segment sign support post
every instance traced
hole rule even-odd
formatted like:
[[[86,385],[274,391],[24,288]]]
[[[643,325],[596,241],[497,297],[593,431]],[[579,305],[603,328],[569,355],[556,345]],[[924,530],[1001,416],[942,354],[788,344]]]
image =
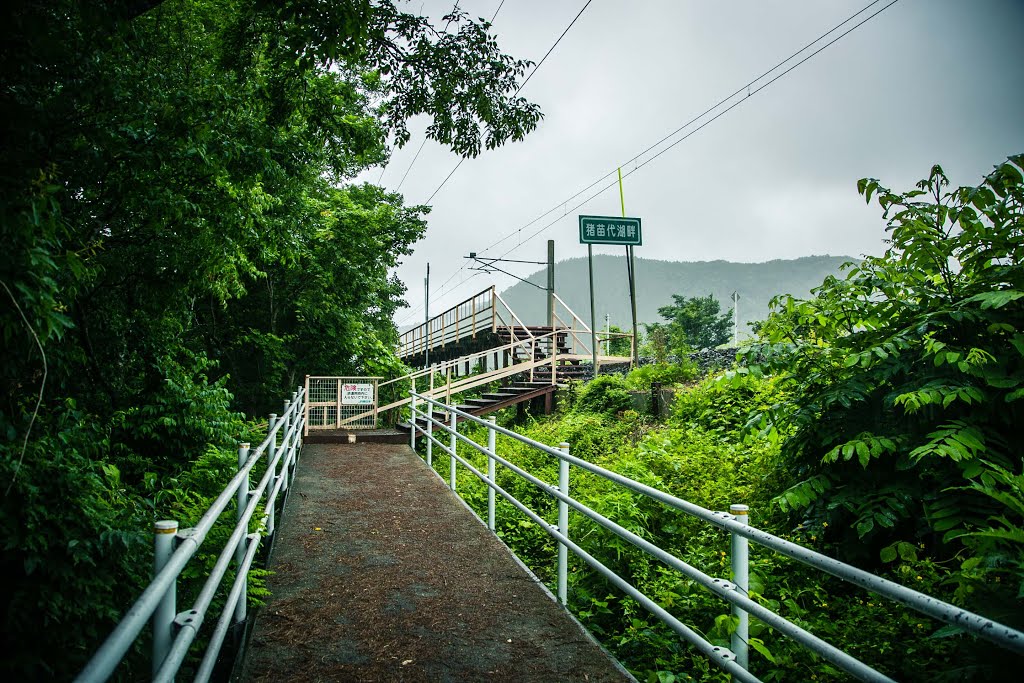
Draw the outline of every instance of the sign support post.
[[[637,319],[636,298],[635,275],[635,266],[633,245],[629,244],[626,249],[627,253],[627,263],[629,279],[629,285],[631,305],[633,341],[633,368],[639,367],[638,331]],[[620,194],[620,201],[622,217],[626,217],[624,201],[624,197],[621,168],[618,168],[618,179]]]
[[[625,245],[627,249],[627,262],[630,294],[633,318],[633,343],[632,364],[638,365],[638,357],[635,285],[632,258],[632,247],[642,244],[641,222],[640,218],[579,215],[580,243],[588,245],[588,261],[590,278],[592,349],[595,368],[595,377],[598,363],[596,335],[596,303],[594,298],[592,244]]]
[[[590,293],[591,328],[592,334],[592,353],[593,375],[596,380],[599,372],[598,349],[597,345],[596,324],[594,287],[592,244],[588,244],[588,262]]]
[[[430,271],[430,265],[428,261],[426,269],[425,286],[425,320],[427,328],[427,332],[429,333],[429,325],[430,321],[429,304]],[[425,345],[425,352],[424,365],[429,368],[430,362],[429,356],[430,354],[430,350],[429,339]]]

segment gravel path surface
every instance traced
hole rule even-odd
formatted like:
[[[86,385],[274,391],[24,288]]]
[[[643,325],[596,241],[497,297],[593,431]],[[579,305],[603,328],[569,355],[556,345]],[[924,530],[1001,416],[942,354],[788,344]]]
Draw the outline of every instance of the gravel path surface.
[[[305,445],[294,487],[280,524],[269,586],[273,595],[257,617],[243,673],[245,681],[427,681],[431,682],[512,681],[529,683],[555,681],[633,681],[515,561],[505,546],[481,525],[408,446],[380,444]]]

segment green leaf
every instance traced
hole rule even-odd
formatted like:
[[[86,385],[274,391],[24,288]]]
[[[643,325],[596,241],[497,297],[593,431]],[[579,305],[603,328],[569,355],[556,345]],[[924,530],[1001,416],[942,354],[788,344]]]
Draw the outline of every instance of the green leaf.
[[[752,648],[768,661],[774,664],[777,662],[775,658],[764,644],[762,640],[758,638],[751,637],[747,639],[749,646]]]
[[[901,559],[908,562],[917,560],[917,550],[913,544],[906,542],[899,542],[897,545],[897,550]]]
[[[874,529],[874,521],[871,519],[866,519],[861,521],[856,524],[856,530],[860,538],[863,538]]]
[[[940,628],[930,635],[930,638],[940,639],[941,638],[947,638],[965,633],[965,630],[961,627],[954,625],[947,625],[941,628]]]

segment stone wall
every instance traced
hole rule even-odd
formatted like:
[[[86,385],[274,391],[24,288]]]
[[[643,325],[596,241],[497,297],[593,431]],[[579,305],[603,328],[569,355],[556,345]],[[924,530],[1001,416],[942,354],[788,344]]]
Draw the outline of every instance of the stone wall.
[[[701,375],[729,368],[735,360],[738,349],[734,347],[726,348],[705,349],[687,354],[687,358],[692,361],[698,366]],[[628,374],[630,367],[629,362],[613,365],[601,365],[601,374]],[[655,364],[655,358],[641,356],[639,360],[641,366]],[[679,363],[679,357],[670,355],[668,359],[668,363]]]

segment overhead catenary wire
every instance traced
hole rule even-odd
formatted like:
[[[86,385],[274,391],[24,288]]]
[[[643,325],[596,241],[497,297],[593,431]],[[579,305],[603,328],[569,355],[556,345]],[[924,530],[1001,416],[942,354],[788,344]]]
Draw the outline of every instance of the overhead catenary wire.
[[[400,189],[423,149],[428,139],[426,134],[421,144],[402,177],[402,178],[395,190],[396,192]],[[387,164],[385,164],[381,171],[377,181],[377,185],[381,184],[384,175],[387,168]],[[450,13],[454,13],[458,8],[461,0],[456,0]],[[451,21],[449,18],[441,32],[446,33]],[[420,11],[422,14],[422,5]],[[500,5],[498,9],[500,10]]]
[[[540,68],[587,8],[593,1],[588,0],[549,48],[524,81],[517,88],[511,97],[516,97],[532,77]],[[437,188],[423,204],[429,204],[437,194],[465,161],[464,156],[449,173]],[[437,292],[431,293],[432,296],[439,296],[445,286],[461,272],[466,268],[464,264],[444,282],[439,287]],[[400,324],[404,324],[421,310],[423,309],[423,305],[418,305],[410,309],[410,314]],[[497,15],[501,8],[502,2],[492,17],[492,22]],[[463,285],[464,281],[457,286]]]
[[[746,97],[739,99],[663,149],[625,173],[623,177],[628,177],[753,96],[777,81],[841,39],[897,3],[899,0],[893,0],[792,65],[761,85],[757,84],[876,5],[883,0],[874,0],[865,6],[752,80],[741,86],[734,91],[623,163],[616,167],[629,165],[660,146],[740,94],[746,92]],[[500,239],[480,250],[481,255],[513,237],[520,237],[516,245],[502,253],[500,257],[504,257],[520,248],[524,244],[551,227],[568,214],[580,208],[617,184],[617,180],[607,184],[571,208],[567,208],[568,204],[617,172],[613,169],[569,197],[559,202],[529,222],[510,232]],[[522,239],[522,232],[558,210],[562,210],[562,214]],[[447,293],[443,288],[467,267],[463,263],[431,296],[441,296]],[[413,314],[422,307],[412,309]],[[457,165],[448,177],[458,169]],[[455,286],[461,286],[465,281]]]
[[[518,86],[517,90],[513,93],[512,98],[516,97],[541,67],[550,55],[587,8],[593,0],[588,0],[585,4],[561,34],[552,45],[523,82]],[[462,157],[452,170],[424,203],[429,204],[438,193],[464,162],[467,157]]]
[[[780,79],[870,20],[896,4],[900,0],[892,0],[888,4],[859,22],[827,43],[775,76],[770,80],[754,89],[748,91],[746,97],[738,100],[649,158],[638,164],[631,170],[623,174],[623,178],[628,177],[715,121],[716,120]],[[617,180],[601,188],[601,189],[570,209],[566,213],[576,210],[617,184]],[[528,236],[525,241],[527,242],[552,226],[563,217],[559,217]],[[502,257],[520,248],[524,242],[524,240],[501,255]],[[867,9],[881,1],[875,0],[864,9]],[[712,110],[730,99],[728,98],[718,103]],[[638,159],[641,154],[626,163],[630,163]],[[834,29],[823,35],[824,37],[832,33]],[[863,9],[851,18],[863,13]],[[851,21],[847,19],[840,26]],[[813,43],[820,42],[821,38]]]
[[[637,154],[609,171],[605,174],[574,194],[556,204],[549,209],[518,229],[509,233],[497,241],[481,249],[479,253],[484,253],[505,241],[519,234],[524,230],[559,209],[563,209],[563,215],[569,211],[564,208],[569,203],[592,188],[611,175],[615,175],[618,168],[627,166],[695,123],[739,94],[745,91],[752,94],[749,90],[754,85],[839,29],[880,2],[882,0],[874,0],[857,12],[851,15],[828,31],[808,43],[755,78],[742,85],[731,93],[690,119]],[[607,187],[600,191],[606,191]]]

